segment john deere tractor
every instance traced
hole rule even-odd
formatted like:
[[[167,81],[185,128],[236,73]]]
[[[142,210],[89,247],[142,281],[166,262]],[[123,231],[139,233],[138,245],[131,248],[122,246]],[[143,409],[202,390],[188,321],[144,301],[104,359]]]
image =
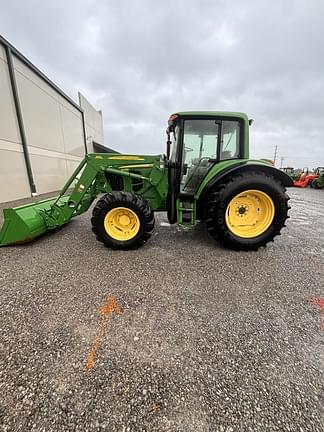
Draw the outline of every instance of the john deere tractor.
[[[301,170],[295,169],[292,167],[284,167],[279,169],[285,172],[285,173],[291,177],[293,181],[297,180],[300,176]]]
[[[317,177],[313,179],[311,183],[310,184],[311,187],[317,189],[323,189],[324,187],[324,167],[317,167],[314,171],[314,173]]]
[[[292,186],[292,179],[285,173],[276,169],[267,160],[249,160],[249,120],[245,114],[234,112],[179,112],[171,116],[168,123],[166,155],[158,155],[87,154],[56,198],[11,209],[4,209],[5,220],[0,236],[0,245],[25,242],[64,225],[74,217],[88,210],[96,197],[100,196],[93,209],[91,221],[93,230],[98,241],[111,248],[124,249],[139,247],[149,239],[154,228],[154,211],[166,211],[170,223],[193,226],[199,221],[204,222],[210,235],[226,247],[238,250],[255,250],[273,240],[285,225],[289,207],[285,187]]]

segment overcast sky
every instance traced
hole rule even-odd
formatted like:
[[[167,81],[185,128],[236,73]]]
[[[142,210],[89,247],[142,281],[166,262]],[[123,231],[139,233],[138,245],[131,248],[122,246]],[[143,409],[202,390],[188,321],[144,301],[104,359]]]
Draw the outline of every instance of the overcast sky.
[[[324,0],[248,0],[244,1],[200,0],[159,0],[113,0],[57,0],[49,2],[37,0],[9,0],[1,4],[0,21],[0,33],[14,45],[63,90],[76,100],[78,91],[84,94],[96,108],[103,111],[106,145],[122,152],[141,153],[160,153],[164,151],[166,122],[171,113],[184,110],[216,110],[243,111],[256,120],[251,129],[251,156],[273,158],[275,145],[278,146],[278,167],[281,156],[285,158],[282,164],[296,167],[324,165]]]

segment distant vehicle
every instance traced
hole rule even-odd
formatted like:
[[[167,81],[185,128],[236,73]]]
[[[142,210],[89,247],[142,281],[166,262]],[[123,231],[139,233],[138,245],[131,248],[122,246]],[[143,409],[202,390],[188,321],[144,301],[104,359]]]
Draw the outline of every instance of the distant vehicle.
[[[293,180],[297,180],[299,178],[301,171],[300,169],[295,169],[292,167],[284,167],[279,169],[281,170],[291,177]]]
[[[318,167],[312,172],[307,168],[303,168],[303,170],[298,180],[295,180],[293,186],[298,187],[305,188],[312,184],[314,180],[315,180],[320,176],[319,174],[319,170],[324,169],[323,167]]]
[[[284,167],[280,168],[280,169],[289,175],[290,175],[294,172],[294,168],[292,167]]]
[[[310,184],[311,187],[317,189],[323,189],[324,187],[324,167],[318,167],[314,170],[314,174],[319,176],[313,180]]]

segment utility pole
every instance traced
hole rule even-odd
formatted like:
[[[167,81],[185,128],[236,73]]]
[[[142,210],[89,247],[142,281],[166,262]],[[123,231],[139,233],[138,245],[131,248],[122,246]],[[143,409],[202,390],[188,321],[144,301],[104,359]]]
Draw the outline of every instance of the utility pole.
[[[276,144],[275,148],[273,162],[274,162],[274,166],[275,166],[277,157],[278,147]]]
[[[280,160],[281,160],[280,167],[281,168],[283,168],[283,164],[285,157],[281,157]]]

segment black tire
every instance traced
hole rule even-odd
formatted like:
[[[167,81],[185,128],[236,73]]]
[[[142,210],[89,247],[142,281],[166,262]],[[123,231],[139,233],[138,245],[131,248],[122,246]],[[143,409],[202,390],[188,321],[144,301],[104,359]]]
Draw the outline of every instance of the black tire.
[[[148,203],[141,196],[128,192],[114,191],[105,195],[99,200],[94,208],[91,220],[92,226],[92,230],[96,235],[97,240],[104,243],[105,246],[115,249],[122,249],[124,250],[137,248],[143,245],[151,236],[155,222],[154,215]],[[139,229],[136,235],[132,238],[128,240],[118,240],[109,235],[104,226],[104,221],[106,216],[109,211],[118,207],[128,208],[136,214],[139,220]]]
[[[263,173],[251,172],[247,172],[238,175],[216,186],[209,196],[207,206],[206,218],[205,220],[207,229],[210,235],[224,246],[231,249],[238,250],[255,250],[273,240],[275,236],[280,235],[280,231],[285,225],[286,218],[289,218],[288,213],[289,208],[288,203],[289,199],[282,184],[273,178]],[[248,238],[240,237],[234,234],[228,227],[226,221],[226,213],[228,205],[232,199],[240,193],[249,190],[257,190],[265,193],[271,198],[274,205],[275,210],[273,219],[269,227],[262,233],[256,237]]]
[[[315,179],[311,182],[310,186],[315,189],[322,189],[323,187],[318,184],[317,179]]]

